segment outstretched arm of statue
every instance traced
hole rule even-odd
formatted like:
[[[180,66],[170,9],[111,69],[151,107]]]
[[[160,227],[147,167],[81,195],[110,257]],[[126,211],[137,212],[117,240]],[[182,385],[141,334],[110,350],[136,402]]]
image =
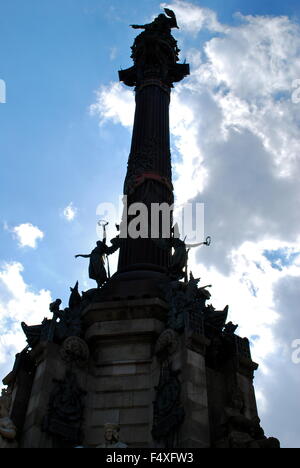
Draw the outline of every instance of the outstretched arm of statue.
[[[91,255],[90,254],[86,255],[82,254],[77,254],[79,255],[75,255],[75,258],[81,257],[84,258],[90,258]]]
[[[129,25],[134,29],[146,29],[147,25]]]

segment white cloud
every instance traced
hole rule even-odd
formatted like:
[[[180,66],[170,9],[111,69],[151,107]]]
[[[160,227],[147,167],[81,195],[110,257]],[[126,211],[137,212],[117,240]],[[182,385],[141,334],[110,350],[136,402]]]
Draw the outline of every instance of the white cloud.
[[[13,228],[12,231],[14,233],[18,240],[20,248],[21,247],[30,247],[34,249],[37,247],[37,241],[42,239],[44,238],[44,234],[38,227],[34,226],[30,223],[25,223],[20,225]]]
[[[179,27],[191,33],[197,33],[203,29],[207,29],[214,32],[222,32],[226,30],[225,26],[218,22],[217,15],[212,9],[197,6],[191,3],[180,0],[176,0],[171,3],[162,3],[161,6],[173,9],[176,15]]]
[[[51,295],[49,291],[43,290],[35,293],[25,282],[23,276],[23,266],[19,263],[15,262],[13,263],[4,263],[0,265],[0,314],[1,318],[0,325],[0,366],[1,378],[4,378],[6,374],[10,371],[14,361],[14,357],[16,353],[21,351],[26,345],[26,341],[25,336],[21,328],[21,322],[23,321],[30,325],[40,324],[45,316],[50,318],[49,307],[51,300]]]
[[[237,249],[230,252],[230,275],[225,275],[215,266],[208,267],[203,263],[198,263],[205,254],[209,255],[209,250],[203,247],[196,252],[191,252],[189,265],[196,276],[202,276],[205,282],[213,284],[212,295],[212,302],[218,309],[223,309],[225,305],[229,304],[230,320],[239,324],[238,334],[249,337],[253,347],[252,356],[260,365],[263,372],[268,372],[270,363],[266,360],[271,354],[278,351],[278,338],[275,328],[280,320],[282,312],[276,299],[278,285],[286,278],[300,278],[300,266],[292,260],[291,255],[300,253],[300,242],[293,244],[268,239],[258,242],[245,242]],[[274,268],[274,264],[266,254],[274,254],[274,261],[282,255],[281,268]]]
[[[74,220],[77,214],[77,209],[73,204],[73,202],[71,202],[68,206],[64,208],[63,213],[64,218],[68,221],[70,222]]]
[[[115,123],[119,123],[124,126],[131,128],[133,124],[134,112],[135,102],[134,104],[133,92],[126,89],[119,83],[112,83],[109,87],[101,86],[96,95],[96,102],[90,108],[91,115],[98,115],[100,119],[100,125],[104,124],[106,121],[111,119]]]

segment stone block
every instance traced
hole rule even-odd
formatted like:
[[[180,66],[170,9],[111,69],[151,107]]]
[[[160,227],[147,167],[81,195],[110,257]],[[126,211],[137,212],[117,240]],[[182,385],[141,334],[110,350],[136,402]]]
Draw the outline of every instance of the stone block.
[[[202,355],[192,350],[188,349],[186,351],[186,363],[191,366],[195,368],[200,370],[205,371],[205,360]]]
[[[120,432],[122,441],[126,442],[128,444],[135,444],[140,447],[141,446],[143,446],[148,443],[149,438],[150,436],[151,428],[147,425],[137,425],[125,426],[121,425],[121,430]]]
[[[149,363],[150,361],[115,361],[110,363],[106,363],[101,366],[97,366],[94,370],[94,375],[95,377],[115,375],[125,375],[144,374],[148,372],[150,367]]]
[[[146,406],[150,404],[151,404],[154,399],[154,397],[152,400],[151,396],[152,392],[148,390],[142,390],[140,391],[134,391],[133,394],[133,407]]]
[[[23,435],[20,446],[22,448],[36,448],[45,447],[46,449],[44,442],[43,445],[41,439],[42,435],[40,427],[34,426],[32,426],[32,427],[23,433]],[[48,447],[50,444],[48,440],[48,442]],[[44,437],[45,439],[45,435],[44,433]]]
[[[141,375],[112,376],[108,376],[97,379],[95,379],[95,392],[118,392],[136,390],[145,390],[150,388],[150,376],[147,374],[139,374]]]
[[[182,380],[184,381],[188,381],[192,382],[195,386],[202,387],[206,387],[206,372],[201,369],[195,368],[189,365],[187,365],[184,370],[183,374],[182,375]]]
[[[149,406],[145,406],[147,407],[141,407],[137,408],[137,407],[132,408],[120,409],[120,423],[123,425],[130,425],[147,424],[149,423],[150,411]]]
[[[124,336],[128,338],[133,335],[147,334],[151,334],[153,333],[157,335],[162,332],[162,324],[159,320],[148,318],[143,319],[127,320],[108,321],[104,322],[98,322],[92,325],[86,332],[86,340],[88,341],[92,338],[99,337],[103,338],[119,336],[118,337]]]
[[[27,409],[27,415],[28,415],[36,410],[39,406],[40,397],[40,393],[33,393],[29,401],[29,403]]]
[[[180,430],[180,444],[179,442],[180,447],[185,447],[188,440],[193,440],[195,444],[194,446],[189,445],[186,447],[192,447],[196,448],[201,447],[210,447],[210,432],[207,415],[203,411],[203,417],[201,421],[198,414],[194,419],[191,413],[186,414],[185,420]]]
[[[181,440],[178,448],[181,449],[190,449],[188,448],[197,449],[203,449],[210,448],[207,442],[203,442],[197,439],[191,437],[189,438],[185,438]]]
[[[92,401],[89,405],[95,410],[99,409],[120,408],[133,407],[134,403],[134,391],[129,391],[127,392],[109,392],[97,393],[93,395]]]
[[[256,402],[255,393],[253,384],[252,379],[248,378],[241,374],[237,373],[237,377],[238,385],[243,394],[244,399],[246,408],[245,409],[246,415],[251,419],[258,417],[257,407]]]
[[[155,318],[163,322],[166,316],[167,304],[163,301],[157,298],[145,298],[143,299],[123,300],[104,302],[106,303],[95,303],[88,306],[84,312],[83,317],[84,323],[88,326],[100,321],[134,320],[139,319]]]
[[[46,361],[42,361],[38,366],[35,373],[35,380],[38,381],[38,379],[44,375],[46,369],[47,363]]]
[[[204,407],[208,407],[207,393],[207,389],[205,385],[200,386],[196,385],[192,382],[188,381],[189,382],[184,382],[182,388],[182,393],[184,396],[184,398],[189,400],[194,403],[198,404]]]
[[[116,392],[103,392],[95,393],[89,397],[87,403],[87,407],[93,410],[99,409],[122,408],[127,408],[140,407],[147,406],[151,401],[151,392],[148,390],[144,390],[136,391],[130,390],[132,391]]]
[[[120,422],[120,410],[118,409],[105,409],[101,410],[94,410],[91,414],[91,420],[89,421],[89,425],[93,427],[103,426],[107,423],[114,423],[119,424]]]
[[[146,341],[133,341],[129,339],[125,340],[126,339],[120,340],[105,341],[101,341],[98,343],[94,353],[94,358],[95,362],[100,366],[103,361],[103,363],[115,361],[119,361],[121,356],[124,361],[147,360],[151,359],[152,351],[152,347],[150,342]]]

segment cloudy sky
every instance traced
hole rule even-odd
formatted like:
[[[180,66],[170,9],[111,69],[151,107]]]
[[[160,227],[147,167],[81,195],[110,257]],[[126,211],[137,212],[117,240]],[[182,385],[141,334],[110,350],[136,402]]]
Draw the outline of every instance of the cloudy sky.
[[[299,137],[300,117],[300,6],[298,0],[272,1],[210,0],[189,2],[178,0],[163,3],[153,0],[26,0],[2,0],[0,16],[0,79],[6,83],[6,103],[0,103],[0,188],[0,375],[4,376],[11,369],[15,353],[25,346],[19,322],[38,323],[47,315],[50,301],[60,296],[66,305],[69,287],[78,279],[82,290],[94,286],[88,278],[85,260],[74,260],[75,253],[89,253],[97,239],[97,208],[100,203],[111,202],[117,205],[121,194],[129,149],[134,107],[133,92],[118,83],[117,69],[130,67],[130,49],[135,33],[127,25],[148,22],[166,5],[176,12],[180,30],[175,32],[181,51],[181,59],[191,63],[191,76],[173,89],[171,115],[173,170],[178,207],[195,201],[205,203],[205,233],[213,238],[211,247],[197,249],[189,259],[195,276],[200,276],[205,284],[212,284],[212,302],[217,307],[230,306],[230,319],[240,325],[239,334],[251,340],[253,359],[261,364],[255,380],[260,416],[266,433],[280,438],[284,447],[300,447],[300,405],[298,399],[300,384],[300,353],[295,346],[300,338],[300,187]]]

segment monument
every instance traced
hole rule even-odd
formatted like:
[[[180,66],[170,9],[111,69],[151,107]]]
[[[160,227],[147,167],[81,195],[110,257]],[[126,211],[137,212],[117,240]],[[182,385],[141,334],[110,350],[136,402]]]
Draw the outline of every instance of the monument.
[[[236,335],[237,325],[227,322],[228,306],[219,312],[209,303],[211,296],[207,286],[202,286],[187,268],[187,247],[173,224],[173,195],[169,123],[169,106],[172,87],[189,75],[189,65],[179,63],[179,49],[171,30],[178,27],[174,12],[166,9],[150,24],[131,26],[142,30],[132,45],[133,66],[119,72],[120,82],[135,88],[136,106],[132,139],[124,188],[124,209],[117,236],[107,245],[105,235],[90,254],[75,256],[89,259],[89,276],[96,281],[95,288],[80,294],[78,282],[71,290],[68,307],[63,308],[59,298],[49,306],[54,318],[39,325],[21,324],[29,345],[16,356],[15,364],[10,374],[4,378],[6,405],[0,416],[0,441],[3,446],[26,448],[154,448],[158,449],[195,448],[279,448],[279,441],[265,436],[258,417],[253,382],[254,372],[258,366],[252,361],[248,339]],[[118,250],[119,254],[118,269],[112,277],[105,270],[104,257]],[[151,215],[153,204],[166,205],[168,214],[160,216],[153,235],[153,219]],[[138,203],[144,206],[146,215],[137,221],[131,207]],[[133,225],[143,233],[139,236],[132,236],[129,229]],[[209,245],[209,237],[204,244]]]

